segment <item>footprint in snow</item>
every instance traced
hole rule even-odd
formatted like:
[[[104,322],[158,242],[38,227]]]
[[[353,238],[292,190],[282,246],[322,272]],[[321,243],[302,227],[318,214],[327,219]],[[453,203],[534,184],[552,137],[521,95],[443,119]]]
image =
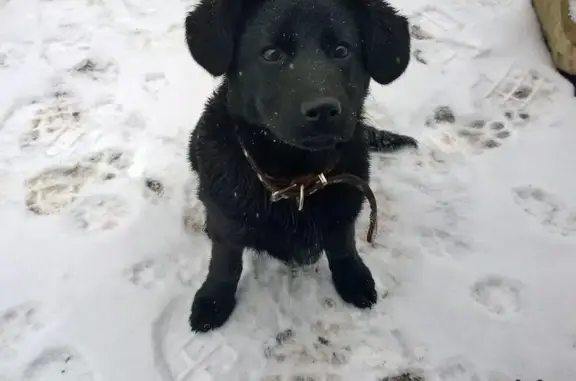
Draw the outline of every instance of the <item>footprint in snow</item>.
[[[128,218],[130,212],[127,201],[117,195],[104,195],[92,195],[82,199],[71,207],[68,214],[72,220],[74,225],[80,229],[88,232],[95,231],[103,231],[115,229],[124,221]]]
[[[489,373],[488,371],[488,376],[487,381],[508,381],[512,380],[516,381],[516,379],[514,379],[508,375],[502,372],[498,371],[490,371]]]
[[[63,208],[67,206],[73,202],[82,188],[95,174],[94,168],[84,165],[78,163],[67,167],[58,167],[46,169],[35,176],[27,179],[25,184],[26,190],[26,205],[28,210],[38,215],[50,215],[58,213]]]
[[[379,380],[380,381],[426,381],[423,377],[411,372],[406,372],[399,375],[393,376],[388,376],[384,378]]]
[[[302,367],[322,364],[326,364],[327,368],[346,364],[350,355],[350,348],[345,346],[338,345],[338,343],[331,340],[329,335],[339,331],[337,325],[330,326],[319,322],[319,323],[311,329],[318,334],[315,338],[308,333],[304,334],[298,334],[294,329],[287,329],[278,333],[274,339],[266,343],[264,347],[264,353],[266,358],[279,364],[285,363],[297,365],[302,374]]]
[[[167,80],[165,74],[161,72],[150,72],[145,75],[143,83],[143,89],[154,97],[156,98],[158,94],[167,84]]]
[[[261,381],[342,381],[345,379],[340,376],[341,375],[335,374],[322,375],[316,374],[307,374],[285,375],[280,374],[278,375],[267,375],[262,378]]]
[[[144,180],[143,193],[144,198],[148,200],[153,205],[157,204],[163,199],[167,197],[167,191],[164,185],[160,180],[152,178],[148,178]]]
[[[15,131],[25,130],[19,137],[19,145],[21,149],[43,149],[49,154],[62,142],[71,145],[87,132],[82,122],[83,112],[76,97],[67,90],[59,90],[41,99],[32,99],[15,106],[12,112],[5,121],[5,128],[10,128]]]
[[[515,203],[526,213],[534,218],[549,231],[565,236],[569,236],[576,233],[576,210],[569,209],[554,195],[538,187],[526,186],[517,187],[512,190]]]
[[[125,275],[131,283],[138,287],[142,287],[145,289],[151,289],[160,286],[165,278],[165,274],[162,268],[155,260],[147,259],[133,265],[125,271]]]
[[[2,45],[0,45],[0,69],[7,69],[18,66],[29,56],[32,51],[33,43],[29,42],[3,41]],[[2,4],[3,0],[0,0],[0,8],[2,8]]]
[[[71,70],[71,72],[77,75],[87,77],[95,81],[112,81],[116,79],[118,74],[118,66],[113,62],[105,62],[97,58],[86,58],[79,61]]]
[[[416,61],[426,65],[436,65],[442,68],[454,61],[466,60],[477,56],[483,52],[482,48],[471,43],[454,39],[447,38],[447,36],[457,36],[462,29],[464,28],[465,24],[441,9],[433,6],[426,6],[409,16],[411,28],[410,33],[413,42],[412,47],[412,55]]]
[[[467,359],[461,356],[456,356],[449,358],[435,370],[441,381],[481,381],[475,370],[474,365]]]
[[[194,234],[199,234],[203,233],[205,222],[205,212],[203,204],[198,199],[196,195],[196,186],[192,181],[188,181],[184,188],[184,203],[183,216],[182,218],[184,230],[189,233]]]
[[[31,335],[33,333],[40,330],[43,326],[41,320],[38,316],[39,312],[39,305],[34,302],[26,302],[12,307],[0,312],[0,358],[6,357],[10,357],[16,353],[14,347]]]
[[[474,90],[478,91],[481,96],[485,99],[496,102],[510,120],[509,112],[518,113],[526,113],[536,117],[543,106],[547,106],[551,105],[553,96],[558,92],[557,86],[547,76],[535,69],[514,64],[507,68],[504,74],[494,78],[491,74],[482,74],[473,86]]]
[[[35,359],[27,366],[23,374],[22,381],[95,381],[96,377],[90,366],[84,357],[71,348],[63,347],[56,347],[46,349]]]
[[[152,341],[154,357],[154,361],[163,381],[223,380],[230,380],[239,356],[237,352],[227,344],[226,338],[216,332],[206,335],[196,335],[191,332],[186,318],[189,314],[190,301],[183,297],[175,297],[164,308],[152,326]]]
[[[67,207],[76,199],[83,188],[90,183],[105,182],[125,173],[132,161],[130,154],[117,149],[108,149],[90,154],[78,162],[72,165],[49,168],[26,180],[25,184],[26,190],[26,203],[28,210],[38,215],[50,215],[59,213],[63,208]],[[111,202],[106,203],[109,207]]]
[[[521,289],[520,283],[514,280],[498,276],[488,276],[472,284],[471,295],[475,302],[481,306],[486,311],[493,316],[501,318],[508,318],[512,317],[520,312],[522,308]]]
[[[456,0],[458,5],[475,9],[484,9],[488,10],[492,14],[496,12],[504,10],[510,6],[511,0],[477,0],[473,1],[467,0]]]
[[[175,283],[186,288],[195,289],[200,286],[203,280],[199,273],[203,269],[207,259],[199,255],[192,255],[188,248],[175,248],[166,253],[158,253],[152,257],[143,259],[140,261],[131,265],[123,271],[123,275],[132,285],[148,290],[161,288],[169,284]],[[205,246],[197,246],[198,250],[209,253],[210,246],[207,241]]]

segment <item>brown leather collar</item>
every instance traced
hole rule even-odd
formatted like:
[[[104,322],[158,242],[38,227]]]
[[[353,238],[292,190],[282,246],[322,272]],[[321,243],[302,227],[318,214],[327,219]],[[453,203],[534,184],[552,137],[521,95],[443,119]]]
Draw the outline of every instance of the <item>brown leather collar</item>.
[[[274,202],[284,199],[292,199],[296,200],[299,212],[303,209],[305,197],[309,196],[329,185],[336,184],[346,184],[354,186],[363,193],[368,200],[371,208],[370,217],[370,222],[367,234],[367,241],[373,245],[377,229],[377,202],[375,196],[368,183],[367,183],[357,176],[350,174],[329,175],[334,168],[336,161],[330,164],[324,172],[317,174],[309,174],[290,179],[280,179],[270,176],[263,171],[257,164],[246,148],[240,136],[238,136],[240,145],[245,157],[253,170],[263,185],[271,194],[271,201]]]

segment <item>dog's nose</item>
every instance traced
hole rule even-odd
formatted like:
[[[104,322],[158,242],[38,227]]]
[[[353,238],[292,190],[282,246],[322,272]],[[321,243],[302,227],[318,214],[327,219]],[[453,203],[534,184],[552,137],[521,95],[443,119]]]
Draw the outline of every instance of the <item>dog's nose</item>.
[[[341,103],[336,98],[330,97],[324,97],[313,100],[304,102],[301,105],[301,111],[305,118],[309,122],[316,122],[321,120],[328,121],[332,120],[338,117],[342,113]]]

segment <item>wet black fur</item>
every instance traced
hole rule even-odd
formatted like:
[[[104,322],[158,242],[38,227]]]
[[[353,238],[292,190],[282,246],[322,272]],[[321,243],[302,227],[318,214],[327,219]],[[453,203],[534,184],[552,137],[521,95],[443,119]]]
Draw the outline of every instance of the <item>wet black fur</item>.
[[[360,308],[370,308],[378,299],[371,273],[358,254],[355,241],[355,223],[364,202],[364,196],[356,188],[346,185],[332,185],[306,198],[303,211],[298,211],[294,200],[284,200],[274,203],[243,155],[238,138],[242,138],[257,163],[271,176],[288,177],[323,171],[334,156],[339,158],[333,173],[351,173],[369,182],[369,151],[393,151],[403,147],[418,145],[411,137],[374,129],[363,120],[363,105],[370,79],[381,84],[391,83],[404,72],[409,62],[410,46],[407,20],[381,0],[202,0],[186,19],[186,38],[192,57],[213,76],[224,76],[222,83],[210,98],[190,140],[189,161],[199,180],[198,195],[206,210],[206,232],[213,244],[208,276],[195,296],[190,319],[191,329],[204,332],[224,325],[236,304],[235,294],[242,269],[242,254],[245,248],[251,248],[292,264],[314,263],[324,251],[327,256],[335,289],[344,300]],[[340,97],[345,115],[334,125],[308,126],[298,119],[297,106],[308,94]],[[304,149],[298,145],[304,127],[313,133],[316,127],[332,131],[350,131],[350,136],[328,149]],[[275,65],[261,62],[260,51],[268,42],[279,45],[289,53],[288,60],[298,60],[297,69],[290,71],[286,63]],[[327,51],[343,36],[350,44],[353,56],[343,61],[336,61]]]

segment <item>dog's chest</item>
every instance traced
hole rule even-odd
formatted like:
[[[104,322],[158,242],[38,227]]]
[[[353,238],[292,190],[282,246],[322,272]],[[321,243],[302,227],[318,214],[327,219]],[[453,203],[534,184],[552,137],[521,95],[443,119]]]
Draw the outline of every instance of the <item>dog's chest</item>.
[[[334,185],[333,187],[320,190],[314,194],[304,198],[301,211],[297,199],[283,199],[275,202],[271,201],[269,191],[262,189],[256,192],[260,202],[253,203],[250,211],[246,210],[243,218],[247,231],[248,245],[260,250],[278,250],[282,248],[304,253],[310,250],[313,252],[322,249],[324,237],[339,225],[353,223],[357,217],[362,207],[363,197],[361,193],[353,187],[345,185]]]
[[[282,261],[299,265],[312,263],[316,262],[323,249],[323,239],[325,231],[322,222],[317,218],[312,205],[308,204],[300,212],[293,200],[282,200],[270,204],[262,212],[257,214],[253,220],[246,219],[248,233],[245,237],[247,246],[257,250],[266,252],[270,255]]]

